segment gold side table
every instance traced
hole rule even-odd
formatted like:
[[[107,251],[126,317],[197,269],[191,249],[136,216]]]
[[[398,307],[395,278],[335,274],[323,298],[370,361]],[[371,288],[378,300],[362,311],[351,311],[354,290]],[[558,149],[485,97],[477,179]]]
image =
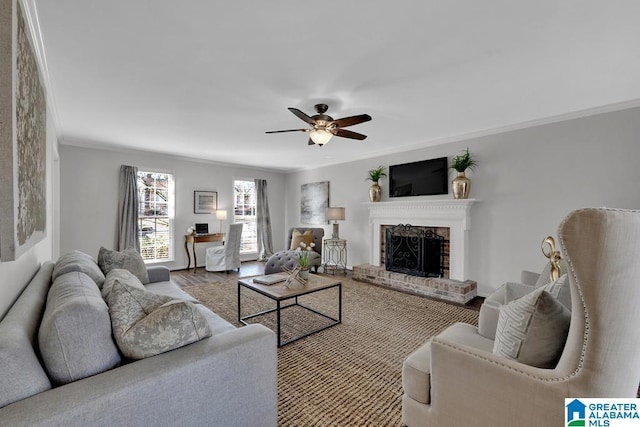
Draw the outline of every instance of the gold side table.
[[[330,238],[324,240],[323,254],[324,258],[323,271],[326,273],[330,272],[335,275],[336,271],[340,271],[346,275],[347,255],[347,241],[343,239],[334,239]]]

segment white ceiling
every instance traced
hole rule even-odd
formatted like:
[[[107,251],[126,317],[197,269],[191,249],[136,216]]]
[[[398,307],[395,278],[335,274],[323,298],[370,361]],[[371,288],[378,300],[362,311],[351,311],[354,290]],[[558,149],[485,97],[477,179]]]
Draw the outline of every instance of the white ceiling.
[[[300,0],[243,1],[179,0],[31,0],[35,5],[46,58],[48,80],[63,143],[126,147],[216,161],[285,170],[326,165],[429,145],[487,131],[583,114],[583,110],[614,109],[640,100],[640,1],[539,0],[535,1],[487,0],[304,1]],[[337,118],[366,112],[374,120],[348,129],[369,135],[365,141],[335,138],[324,147],[308,146],[306,133],[268,134],[264,131],[307,127],[286,108],[296,107],[311,115],[318,100],[329,104],[329,114]]]

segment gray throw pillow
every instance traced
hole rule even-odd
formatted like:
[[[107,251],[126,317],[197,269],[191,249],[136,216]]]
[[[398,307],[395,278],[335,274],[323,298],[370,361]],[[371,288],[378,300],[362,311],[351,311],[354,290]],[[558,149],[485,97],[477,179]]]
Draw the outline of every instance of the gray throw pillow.
[[[49,291],[44,315],[40,326],[38,338],[41,355],[48,375],[57,384],[64,384],[99,373],[118,366],[121,360],[118,350],[113,340],[108,307],[103,299],[97,286],[91,278],[82,272],[71,272],[60,276],[55,280]]]
[[[75,250],[72,250],[59,257],[59,258],[54,267],[52,275],[52,281],[54,281],[60,276],[73,271],[83,272],[93,279],[99,288],[101,288],[105,279],[105,275],[97,264],[95,259],[91,256],[83,252]]]
[[[115,280],[133,287],[144,290],[145,288],[139,279],[132,273],[128,270],[115,268],[109,271],[104,282],[101,292],[103,298],[106,302],[112,289]]]
[[[567,308],[542,287],[524,296],[501,307],[499,315],[493,351],[495,354],[515,360],[525,364],[542,368],[554,368],[563,351],[569,328],[571,314]]]
[[[98,264],[100,268],[105,275],[109,273],[109,271],[115,268],[128,270],[132,273],[144,284],[149,283],[148,273],[142,257],[138,251],[132,248],[121,251],[109,250],[101,246],[98,257]]]
[[[187,301],[177,300],[123,284],[116,280],[113,285],[108,301],[115,340],[121,351],[127,358],[136,360],[152,356],[175,349],[211,336],[212,332],[206,319],[193,303]]]

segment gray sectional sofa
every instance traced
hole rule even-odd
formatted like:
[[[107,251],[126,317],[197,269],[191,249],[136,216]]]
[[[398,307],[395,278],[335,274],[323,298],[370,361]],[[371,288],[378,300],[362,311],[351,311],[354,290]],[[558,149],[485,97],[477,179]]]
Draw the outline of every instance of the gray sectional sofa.
[[[120,354],[110,354],[110,345],[103,329],[104,307],[99,299],[100,291],[84,269],[65,268],[59,283],[53,285],[54,263],[48,262],[42,265],[0,323],[0,425],[24,426],[145,426],[187,425],[192,426],[275,426],[277,422],[277,354],[275,334],[267,328],[258,324],[237,328],[195,301],[170,280],[168,268],[162,267],[149,268],[146,290],[175,299],[191,300],[208,324],[211,336],[163,353],[133,361]],[[64,371],[62,377],[47,370],[52,368],[51,355],[44,359],[42,350],[59,355],[53,358]],[[90,365],[96,361],[108,368],[96,374]],[[52,313],[67,314],[65,321],[51,322]],[[69,289],[80,290],[80,294],[69,298]],[[49,291],[55,287],[60,288],[52,294],[47,302]],[[86,312],[91,312],[92,320],[87,320]]]

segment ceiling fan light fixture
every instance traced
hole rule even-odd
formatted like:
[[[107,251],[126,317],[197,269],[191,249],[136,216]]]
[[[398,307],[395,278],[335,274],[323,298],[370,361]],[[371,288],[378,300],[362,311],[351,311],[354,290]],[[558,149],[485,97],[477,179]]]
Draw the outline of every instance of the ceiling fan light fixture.
[[[322,146],[322,145],[326,144],[330,140],[333,135],[332,133],[324,129],[315,129],[310,132],[310,138],[314,143]]]

